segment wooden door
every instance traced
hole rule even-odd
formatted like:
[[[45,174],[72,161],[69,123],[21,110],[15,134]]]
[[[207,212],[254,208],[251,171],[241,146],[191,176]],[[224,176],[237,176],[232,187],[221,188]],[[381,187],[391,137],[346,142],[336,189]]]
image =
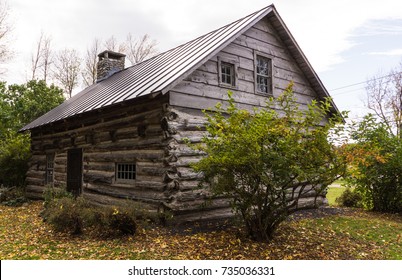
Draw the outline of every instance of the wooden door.
[[[67,155],[67,191],[71,192],[74,196],[77,196],[81,194],[82,188],[82,165],[83,167],[82,159],[83,161],[82,153],[82,149],[69,149]]]

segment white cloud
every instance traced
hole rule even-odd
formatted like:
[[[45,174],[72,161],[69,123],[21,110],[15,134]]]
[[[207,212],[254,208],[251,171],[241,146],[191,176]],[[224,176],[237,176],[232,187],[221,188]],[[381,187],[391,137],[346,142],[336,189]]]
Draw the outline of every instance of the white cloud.
[[[366,53],[369,55],[382,56],[401,56],[402,54],[402,49],[394,49],[392,50],[380,52],[370,52]]]
[[[242,0],[139,0],[51,0],[9,0],[10,8],[14,15],[16,39],[14,45],[17,55],[8,78],[14,81],[23,82],[16,77],[21,75],[21,71],[28,68],[30,54],[41,31],[51,35],[56,48],[72,47],[83,53],[95,37],[106,39],[112,35],[122,40],[130,32],[135,35],[149,34],[158,41],[160,50],[171,48],[269,5],[265,0],[246,1]],[[354,34],[357,29],[373,19],[389,19],[402,18],[402,0],[384,0],[380,3],[376,0],[341,0],[333,1],[311,0],[278,0],[275,4],[281,16],[317,72],[322,72],[344,61],[342,53],[356,44]]]
[[[317,72],[321,72],[329,69],[335,65],[344,61],[342,53],[357,44],[354,32],[360,27],[375,19],[391,19],[402,18],[402,1],[394,0],[384,0],[380,3],[375,0],[352,0],[322,1],[316,0],[294,1],[278,1],[277,8],[294,36]]]

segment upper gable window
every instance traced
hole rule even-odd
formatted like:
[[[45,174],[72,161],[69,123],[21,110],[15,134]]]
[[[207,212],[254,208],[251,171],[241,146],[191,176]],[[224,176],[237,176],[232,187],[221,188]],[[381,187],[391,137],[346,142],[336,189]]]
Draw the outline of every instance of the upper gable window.
[[[237,69],[237,65],[235,61],[231,61],[231,60],[218,57],[218,65],[219,85],[222,86],[226,87],[235,88],[237,85],[237,75],[236,71]]]
[[[224,84],[231,86],[235,86],[235,82],[234,65],[229,63],[223,62],[221,62],[221,83]]]
[[[271,95],[273,92],[272,73],[272,61],[270,58],[263,56],[257,54],[255,57],[255,80],[256,92],[262,94]]]

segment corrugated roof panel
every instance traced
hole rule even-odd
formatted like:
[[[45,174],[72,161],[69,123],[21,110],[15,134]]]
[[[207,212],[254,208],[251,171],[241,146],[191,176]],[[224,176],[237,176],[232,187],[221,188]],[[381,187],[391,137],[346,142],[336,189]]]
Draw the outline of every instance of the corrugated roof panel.
[[[272,5],[267,7],[234,22],[163,53],[156,56],[143,62],[118,72],[106,79],[85,89],[46,114],[21,129],[21,131],[27,130],[57,121],[82,113],[87,112],[145,95],[159,92],[163,93],[169,90],[193,71],[230,43],[247,29],[274,10],[273,16],[278,16]],[[306,66],[311,68],[307,60],[305,62]],[[296,44],[296,52],[300,50]],[[288,33],[287,28],[283,26],[284,30]],[[290,34],[291,41],[293,39]]]
[[[26,126],[21,130],[27,130],[79,114],[97,109],[135,98],[147,94],[164,91],[170,85],[191,69],[195,67],[217,50],[231,38],[260,16],[265,15],[270,11],[271,5],[261,10],[225,26],[177,47],[138,64],[123,70],[100,82],[83,90],[59,106]]]

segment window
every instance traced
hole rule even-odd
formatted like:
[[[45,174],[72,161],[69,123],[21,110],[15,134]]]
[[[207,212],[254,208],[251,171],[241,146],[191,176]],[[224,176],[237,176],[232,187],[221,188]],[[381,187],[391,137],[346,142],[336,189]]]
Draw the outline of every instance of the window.
[[[54,180],[54,157],[55,157],[54,153],[50,154],[47,154],[46,157],[46,184],[52,184]]]
[[[255,74],[256,92],[259,93],[268,94],[272,94],[272,60],[266,57],[260,56],[261,55],[256,55],[255,64],[256,68],[255,70]]]
[[[117,163],[116,166],[116,181],[134,181],[136,178],[136,165],[132,163]]]
[[[229,63],[223,62],[221,62],[221,83],[224,84],[232,86],[235,86],[235,76],[234,71],[235,73],[234,66],[234,65]]]
[[[239,63],[233,60],[218,56],[218,73],[219,85],[223,87],[235,88],[237,85],[237,71],[238,65]]]

